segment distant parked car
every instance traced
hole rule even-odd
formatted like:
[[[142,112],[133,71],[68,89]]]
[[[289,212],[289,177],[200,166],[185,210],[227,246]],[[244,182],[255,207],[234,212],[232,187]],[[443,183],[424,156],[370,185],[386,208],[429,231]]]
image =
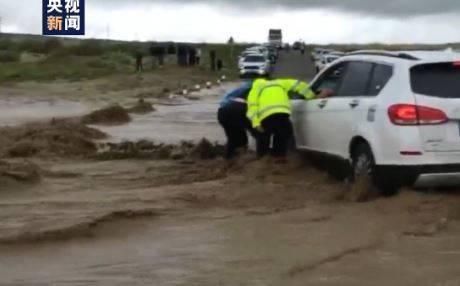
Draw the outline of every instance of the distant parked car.
[[[265,57],[264,55],[260,54],[258,55],[249,55],[245,57],[240,68],[240,76],[242,77],[250,75],[261,75],[265,76],[269,74],[270,72],[271,67],[270,60]]]
[[[295,140],[297,148],[333,161],[331,170],[341,176],[365,184],[368,190],[378,190],[387,195],[395,193],[402,185],[415,185],[419,187],[460,186],[460,61],[456,61],[451,54],[443,52],[403,52],[359,51],[347,55],[335,61],[312,80],[312,90],[330,89],[333,93],[333,97],[308,101],[294,100],[292,118],[295,131]]]
[[[246,57],[251,55],[255,55],[259,56],[260,55],[265,56],[260,53],[256,51],[245,51],[239,56],[238,63],[238,67],[241,69],[242,66]]]
[[[300,50],[302,48],[303,44],[300,42],[295,42],[293,45],[293,50]]]
[[[319,48],[317,48],[313,50],[312,54],[312,58],[315,62],[320,60],[323,56],[328,54],[332,52],[333,51],[325,49]]]
[[[318,73],[322,70],[328,66],[336,60],[340,58],[338,55],[327,54],[327,55],[322,56],[321,59],[318,60],[315,65],[316,65],[316,72]]]

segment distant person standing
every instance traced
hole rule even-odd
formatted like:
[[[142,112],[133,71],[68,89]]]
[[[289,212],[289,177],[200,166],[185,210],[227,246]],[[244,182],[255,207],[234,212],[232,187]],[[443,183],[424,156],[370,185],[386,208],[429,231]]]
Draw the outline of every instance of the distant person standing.
[[[196,51],[196,64],[199,65],[200,65],[202,53],[201,48],[197,48]]]
[[[190,47],[189,50],[189,64],[190,66],[194,66],[196,63],[196,49],[192,47]]]
[[[142,52],[137,51],[135,56],[136,60],[136,72],[142,72],[143,70],[143,56]]]
[[[177,54],[178,64],[180,66],[186,66],[187,64],[187,54],[186,47],[182,45],[179,45],[177,50]]]
[[[223,66],[223,61],[220,59],[218,59],[217,62],[217,70],[220,71],[222,70]]]
[[[166,52],[166,48],[162,46],[161,48],[160,46],[158,57],[158,63],[160,67],[163,67],[164,65],[164,60]]]
[[[214,71],[216,70],[216,52],[215,50],[211,50],[210,53],[210,58],[211,70]]]

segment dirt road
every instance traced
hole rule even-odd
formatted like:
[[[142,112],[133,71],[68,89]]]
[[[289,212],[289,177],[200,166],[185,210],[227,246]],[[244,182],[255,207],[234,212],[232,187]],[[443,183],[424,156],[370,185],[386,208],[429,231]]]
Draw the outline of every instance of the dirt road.
[[[10,187],[0,186],[0,285],[195,285],[200,286],[233,285],[460,285],[460,197],[458,192],[419,192],[407,190],[392,198],[381,198],[365,203],[354,203],[346,199],[347,187],[305,163],[298,154],[294,156],[289,164],[281,167],[268,161],[256,161],[250,153],[229,167],[221,159],[207,160],[194,159],[176,160],[128,160],[110,161],[79,158],[56,158],[40,157],[28,159],[40,167],[41,181],[29,183],[11,182]],[[198,101],[189,101],[186,105],[163,107],[159,113],[136,117],[129,129],[124,126],[103,128],[116,142],[121,138],[137,138],[148,133],[172,142],[184,135],[196,138],[198,134],[214,134],[218,140],[220,129],[212,121],[212,110],[216,105],[218,96],[211,91]],[[280,76],[298,75],[307,78],[312,75],[307,59],[293,52],[283,56],[275,73]],[[142,129],[157,120],[169,126],[188,126],[182,129]],[[21,159],[8,160],[21,163]]]

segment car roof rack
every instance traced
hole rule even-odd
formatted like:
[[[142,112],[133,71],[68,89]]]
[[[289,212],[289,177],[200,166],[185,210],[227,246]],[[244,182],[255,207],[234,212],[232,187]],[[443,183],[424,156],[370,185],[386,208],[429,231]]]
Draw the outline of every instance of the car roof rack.
[[[361,51],[356,51],[345,54],[348,55],[370,55],[381,56],[397,58],[409,60],[418,60],[420,59],[410,54],[402,52],[395,52],[376,50],[363,50]]]

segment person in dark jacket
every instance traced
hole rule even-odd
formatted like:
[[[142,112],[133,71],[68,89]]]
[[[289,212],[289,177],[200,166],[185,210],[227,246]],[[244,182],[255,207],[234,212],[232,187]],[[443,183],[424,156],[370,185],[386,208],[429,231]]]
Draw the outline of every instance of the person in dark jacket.
[[[143,70],[143,53],[139,51],[138,50],[135,54],[136,64],[136,72],[142,72]]]
[[[214,71],[216,70],[216,52],[215,50],[211,50],[209,54],[210,56],[210,58],[211,70]]]
[[[250,120],[246,117],[247,109],[247,103],[246,103],[248,95],[252,87],[252,81],[248,81],[226,94],[220,104],[220,108],[218,110],[218,121],[223,128],[227,138],[226,151],[225,159],[231,159],[238,155],[238,151],[245,151],[248,147],[248,142],[247,130],[254,137],[256,133],[252,128]]]

